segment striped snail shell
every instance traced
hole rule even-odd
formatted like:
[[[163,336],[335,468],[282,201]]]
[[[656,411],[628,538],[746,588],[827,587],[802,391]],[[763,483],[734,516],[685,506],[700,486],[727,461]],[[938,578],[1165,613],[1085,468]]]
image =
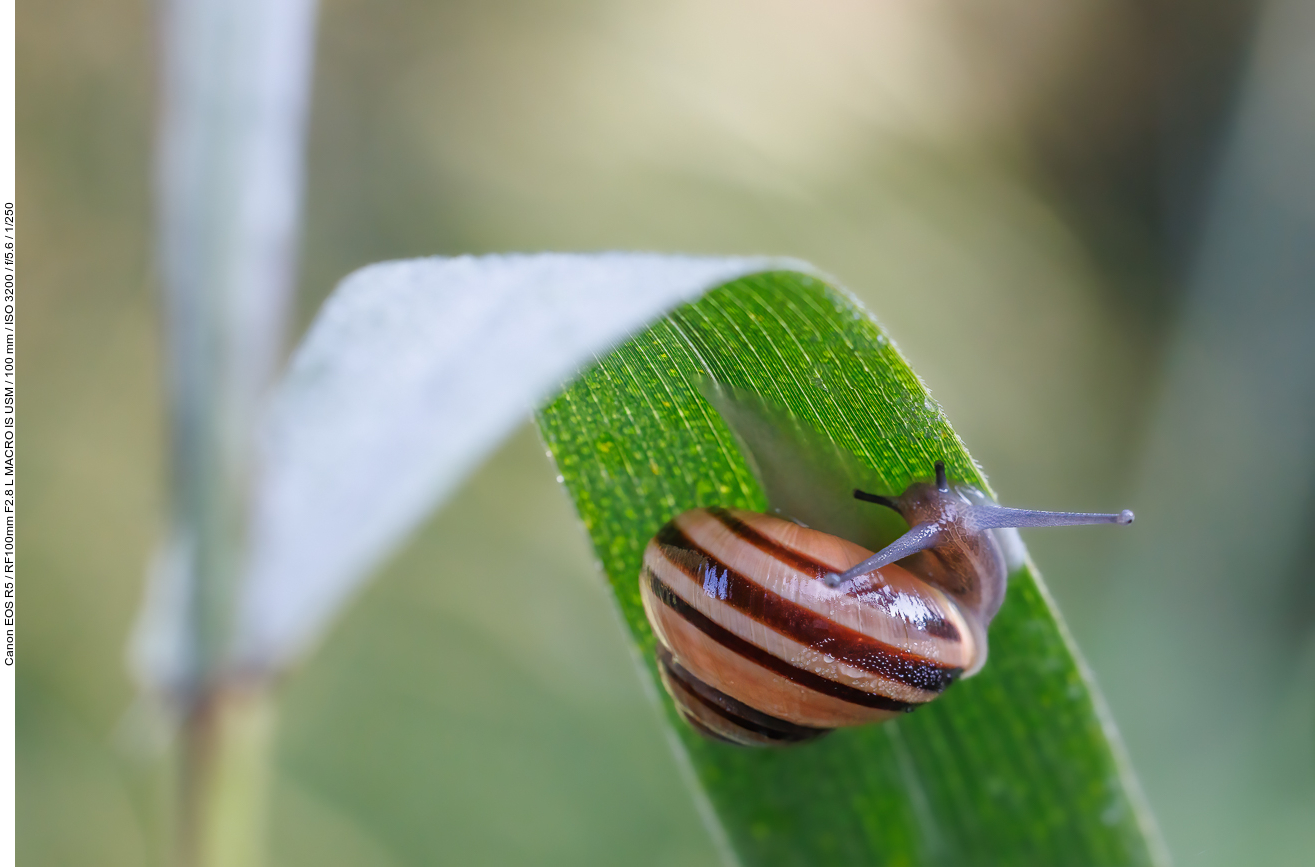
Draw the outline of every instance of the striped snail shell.
[[[855,491],[854,497],[896,510],[910,525],[909,531],[876,555],[854,543],[774,516],[733,509],[697,508],[679,515],[664,526],[646,548],[639,582],[645,611],[656,636],[659,674],[681,715],[695,730],[710,738],[747,746],[782,746],[811,740],[839,727],[879,722],[932,700],[957,679],[978,672],[987,657],[986,628],[1004,600],[1006,563],[995,529],[1099,523],[1131,523],[1134,515],[1043,512],[998,507],[969,485],[947,482],[943,462],[937,462],[935,481],[915,482],[896,498]]]

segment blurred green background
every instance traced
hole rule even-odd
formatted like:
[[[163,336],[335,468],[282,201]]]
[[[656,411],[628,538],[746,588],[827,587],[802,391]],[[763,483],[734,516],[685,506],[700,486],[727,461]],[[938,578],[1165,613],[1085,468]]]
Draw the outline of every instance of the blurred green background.
[[[897,339],[1009,505],[1138,511],[1130,532],[1040,531],[1025,536],[1109,702],[1178,865],[1305,864],[1315,847],[1315,572],[1308,559],[1315,509],[1315,15],[1302,0],[1126,3],[932,3],[573,0],[559,4],[329,0],[322,7],[310,152],[300,323],[345,272],[373,260],[438,253],[607,249],[790,254],[812,261],[855,291]],[[556,864],[710,864],[718,862],[570,506],[528,423],[401,552],[285,687],[269,833],[273,865]],[[162,514],[161,357],[149,235],[153,81],[151,6],[139,0],[48,0],[19,5],[21,495],[19,841],[22,864],[150,864],[162,860],[164,767],[137,722],[123,651]]]

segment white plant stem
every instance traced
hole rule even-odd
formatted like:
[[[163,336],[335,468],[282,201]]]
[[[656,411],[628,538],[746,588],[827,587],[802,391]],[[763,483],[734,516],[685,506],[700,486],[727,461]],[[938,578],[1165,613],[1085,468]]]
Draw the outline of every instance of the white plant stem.
[[[242,764],[260,760],[247,724],[231,720],[226,675],[239,582],[245,563],[257,420],[282,354],[286,316],[293,288],[313,47],[315,0],[165,0],[159,8],[161,108],[158,135],[158,253],[166,322],[171,443],[171,506],[167,539],[152,579],[132,655],[137,674],[146,687],[169,697],[183,722],[181,855],[189,865],[250,865],[259,846],[225,842],[257,836],[259,797],[232,792],[256,787],[261,774]]]

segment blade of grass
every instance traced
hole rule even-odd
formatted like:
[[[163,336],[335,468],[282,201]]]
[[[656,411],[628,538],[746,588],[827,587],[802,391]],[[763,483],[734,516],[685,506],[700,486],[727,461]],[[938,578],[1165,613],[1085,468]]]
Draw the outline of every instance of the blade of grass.
[[[705,741],[679,722],[668,699],[665,707],[726,837],[745,864],[1134,865],[1165,863],[1165,855],[1122,756],[1119,741],[1033,566],[1024,558],[1012,576],[1005,608],[991,627],[992,659],[981,675],[957,685],[929,707],[886,725],[844,730],[812,744],[782,751],[752,751]],[[654,678],[653,637],[642,611],[637,580],[643,547],[664,521],[684,510],[706,504],[766,510],[766,496],[731,430],[698,391],[707,377],[785,407],[797,420],[850,453],[891,491],[930,474],[934,460],[944,458],[954,477],[986,486],[986,481],[922,385],[883,333],[853,301],[810,275],[776,271],[739,279],[684,307],[605,357],[541,411],[538,421],[615,592],[617,601]]]
[[[595,353],[606,350],[669,309],[735,277],[781,265],[779,260],[606,253],[511,255],[423,259],[374,264],[345,278],[304,339],[276,392],[264,433],[263,472],[256,487],[250,558],[239,603],[233,667],[258,678],[280,672],[309,647],[385,555],[523,419]]]

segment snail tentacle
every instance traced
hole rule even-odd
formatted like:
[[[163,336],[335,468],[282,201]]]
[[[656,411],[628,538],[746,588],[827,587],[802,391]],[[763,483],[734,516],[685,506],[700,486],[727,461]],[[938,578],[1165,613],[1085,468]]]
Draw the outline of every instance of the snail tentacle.
[[[862,562],[842,573],[829,573],[822,579],[829,587],[836,587],[870,573],[913,554],[936,546],[940,541],[942,526],[938,523],[923,523],[915,526],[888,546]]]
[[[875,503],[899,512],[899,505],[895,499],[886,496],[869,493],[856,488],[853,492],[854,498],[862,501]]]
[[[1097,513],[1057,512],[1021,509],[990,505],[975,505],[967,508],[968,517],[974,527],[981,530],[990,529],[1039,527],[1100,524],[1132,524],[1134,517],[1132,510],[1124,510],[1119,513]]]

